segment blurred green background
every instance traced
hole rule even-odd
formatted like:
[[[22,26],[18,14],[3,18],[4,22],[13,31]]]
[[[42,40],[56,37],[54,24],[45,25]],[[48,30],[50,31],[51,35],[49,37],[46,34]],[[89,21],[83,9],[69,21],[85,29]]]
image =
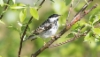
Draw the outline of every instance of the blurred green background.
[[[26,15],[25,19],[22,23],[19,17],[21,10],[24,10],[22,9],[13,9],[10,7],[15,6],[16,3],[17,4],[22,4],[27,5],[31,7],[39,7],[39,3],[40,4],[42,0],[15,0],[15,1],[15,5],[12,0],[10,0],[10,4],[8,5],[10,5],[7,10],[4,14],[4,17],[0,20],[3,22],[0,22],[0,57],[17,57],[18,53],[19,46],[20,40],[20,33],[21,35],[23,31],[26,23],[27,23],[31,16],[29,9],[28,7],[26,11],[27,12]],[[81,38],[80,38],[72,42],[56,47],[47,49],[41,53],[41,54],[37,56],[40,57],[100,57],[100,42],[98,41],[99,42],[94,42],[88,43],[88,41],[84,41],[84,37],[83,37]],[[27,36],[34,30],[44,21],[52,14],[55,13],[62,15],[60,18],[59,23],[60,23],[60,27],[58,32],[61,31],[65,24],[68,13],[69,8],[71,1],[72,0],[53,0],[55,1],[46,0],[43,5],[39,10],[38,12],[39,16],[39,20],[35,19],[33,19],[29,25],[28,32],[27,30],[27,35],[25,36]],[[39,38],[33,41],[27,40],[29,41],[24,42],[23,45],[21,56],[22,57],[30,57],[32,53],[36,52],[36,51],[44,45],[44,42],[42,38]],[[81,23],[88,22],[90,17],[90,16],[95,15],[100,13],[100,2],[99,0],[95,0],[89,5],[88,9],[91,8],[96,2],[98,5],[98,7],[90,13],[84,17],[81,21],[78,21]],[[71,12],[70,17],[68,19],[69,22],[73,17],[82,7],[86,2],[86,0],[75,0],[74,3],[73,8],[74,8]],[[56,43],[62,42],[66,40],[67,39],[71,39],[66,37],[69,32],[70,34],[71,30],[69,31],[63,35],[60,39],[55,42]],[[3,11],[4,9],[4,6],[0,6],[0,15]],[[7,0],[3,0],[6,5]],[[47,39],[48,41],[51,39]],[[36,6],[34,5],[35,3],[36,5]]]

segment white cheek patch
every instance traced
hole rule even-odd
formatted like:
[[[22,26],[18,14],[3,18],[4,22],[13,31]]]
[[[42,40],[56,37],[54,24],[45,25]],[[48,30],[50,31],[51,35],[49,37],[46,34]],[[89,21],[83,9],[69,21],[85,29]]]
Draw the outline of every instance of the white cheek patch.
[[[55,18],[50,18],[50,22],[53,22],[59,18],[60,17],[53,17]]]

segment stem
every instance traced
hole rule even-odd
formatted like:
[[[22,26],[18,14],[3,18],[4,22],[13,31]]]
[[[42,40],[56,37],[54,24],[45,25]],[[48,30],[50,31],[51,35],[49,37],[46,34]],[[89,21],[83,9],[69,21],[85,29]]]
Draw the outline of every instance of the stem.
[[[31,17],[26,25],[25,29],[23,33],[20,41],[20,45],[18,53],[18,57],[20,57],[21,51],[22,49],[23,39],[25,35],[29,24],[33,18],[34,17]],[[42,6],[45,1],[46,0],[43,0],[39,6]],[[36,9],[39,10],[41,8]]]
[[[82,9],[78,12],[69,24],[65,26],[65,28],[59,33],[53,37],[51,37],[53,38],[49,41],[42,47],[37,51],[30,56],[33,57],[37,57],[40,53],[46,49],[55,41],[60,38],[63,34],[69,30],[72,26],[73,25],[77,22],[83,17],[89,13],[89,12],[97,6],[93,6],[91,10],[90,8],[90,11],[89,10],[86,14],[85,12],[85,8],[86,9],[88,5],[86,4],[85,4]],[[89,3],[93,0],[89,0],[88,3]]]
[[[8,6],[7,4],[6,6],[5,6],[3,11],[7,10]],[[0,18],[1,20],[4,15],[3,12],[0,16]],[[7,3],[8,5],[10,1],[10,0],[8,0]]]

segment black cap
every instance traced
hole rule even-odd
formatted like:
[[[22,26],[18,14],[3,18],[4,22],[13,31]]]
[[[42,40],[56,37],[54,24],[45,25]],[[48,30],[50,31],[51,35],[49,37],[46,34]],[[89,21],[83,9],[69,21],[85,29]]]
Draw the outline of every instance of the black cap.
[[[53,15],[49,16],[49,18],[61,16],[62,15],[56,14],[51,14]]]

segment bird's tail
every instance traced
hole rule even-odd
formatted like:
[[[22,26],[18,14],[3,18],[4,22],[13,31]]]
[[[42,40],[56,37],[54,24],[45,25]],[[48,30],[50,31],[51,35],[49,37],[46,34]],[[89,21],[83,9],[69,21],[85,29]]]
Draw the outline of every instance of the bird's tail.
[[[26,38],[22,40],[25,41],[29,39],[34,40],[36,39],[36,36],[32,34],[33,35],[31,35]]]

